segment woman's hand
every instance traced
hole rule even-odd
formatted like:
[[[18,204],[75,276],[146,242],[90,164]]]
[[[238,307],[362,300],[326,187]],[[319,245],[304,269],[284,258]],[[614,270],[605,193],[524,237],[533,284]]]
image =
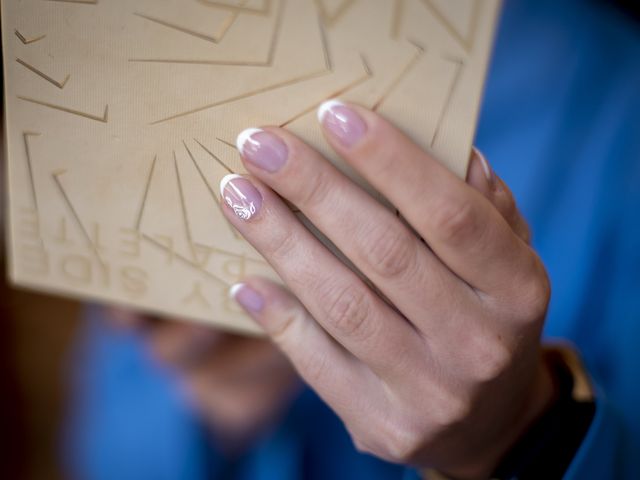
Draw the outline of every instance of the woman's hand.
[[[541,359],[539,338],[550,294],[545,269],[528,244],[528,231],[507,188],[476,153],[467,183],[461,180],[378,115],[358,107],[329,101],[320,108],[319,115],[327,140],[339,155],[398,210],[402,219],[373,198],[318,153],[285,130],[276,128],[251,129],[238,136],[238,147],[251,177],[228,176],[221,185],[225,214],[242,235],[273,265],[291,292],[263,278],[249,278],[231,290],[235,298],[265,330],[291,360],[301,375],[343,419],[358,448],[391,461],[436,468],[455,476],[472,478],[488,476],[501,457],[549,402],[553,394],[551,375]],[[318,240],[294,215],[283,198],[295,205],[370,281],[364,281]]]

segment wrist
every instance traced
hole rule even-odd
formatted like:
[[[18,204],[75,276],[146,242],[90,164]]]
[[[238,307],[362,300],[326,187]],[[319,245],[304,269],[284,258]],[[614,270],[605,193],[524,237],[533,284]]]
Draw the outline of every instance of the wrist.
[[[575,351],[568,348],[547,348],[545,350],[545,357],[553,372],[557,391],[557,398],[549,409],[524,435],[508,453],[491,477],[500,479],[507,478],[535,479],[540,478],[563,478],[591,425],[595,412],[595,405],[589,380]]]
[[[520,399],[514,409],[514,398],[509,398],[504,404],[510,404],[511,414],[506,418],[502,418],[503,427],[495,429],[489,434],[475,440],[474,459],[468,458],[464,465],[460,465],[442,471],[434,476],[434,471],[430,470],[425,473],[425,478],[445,478],[460,480],[488,479],[504,457],[519,440],[552,406],[558,398],[557,382],[554,380],[553,367],[540,352],[531,380],[516,397]],[[494,413],[497,407],[492,406]],[[491,402],[495,405],[495,399]]]
[[[560,397],[560,387],[556,378],[553,365],[548,360],[543,350],[538,353],[538,360],[533,379],[524,397],[522,407],[517,411],[511,428],[506,430],[498,443],[500,446],[479,474],[472,478],[490,478],[503,459],[529,430],[553,407]]]

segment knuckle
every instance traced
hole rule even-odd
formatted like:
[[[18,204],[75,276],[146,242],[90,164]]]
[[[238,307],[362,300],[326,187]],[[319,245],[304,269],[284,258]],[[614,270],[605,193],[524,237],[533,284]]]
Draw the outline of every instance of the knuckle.
[[[397,405],[395,410],[386,409],[379,417],[375,427],[374,445],[378,455],[389,461],[401,463],[409,463],[430,439],[427,417],[420,410],[416,410],[415,406],[397,404],[398,399],[394,399],[392,405]]]
[[[370,303],[366,290],[363,286],[351,283],[346,285],[336,285],[326,291],[320,298],[321,304],[325,306],[326,319],[329,324],[338,334],[357,338],[362,340],[366,333],[366,321],[369,315],[370,309]]]
[[[392,462],[396,460],[388,450],[387,445],[388,439],[375,439],[363,440],[351,435],[353,443],[357,451],[363,454],[371,455],[387,461]]]
[[[380,431],[380,428],[371,428],[375,426],[379,426],[380,418],[376,417],[371,422],[346,422],[345,427],[356,450],[361,453],[374,455],[379,457],[383,456],[383,445],[378,441],[380,436],[376,434]]]
[[[519,316],[525,321],[537,322],[545,316],[551,295],[551,288],[549,279],[547,274],[539,259],[535,256],[534,261],[533,272],[529,273],[518,285],[518,295],[516,296],[518,303],[517,307]]]
[[[510,226],[517,236],[521,238],[525,243],[530,244],[531,236],[529,226],[519,209],[514,195],[510,188],[499,178],[496,191],[492,198],[492,202],[497,209]]]
[[[475,208],[471,199],[449,199],[439,202],[433,212],[431,221],[436,234],[449,244],[456,245],[460,244],[476,236],[479,226],[475,214]]]
[[[543,317],[547,310],[550,296],[548,291],[550,291],[548,282],[545,277],[544,281],[539,281],[531,282],[527,288],[527,294],[523,303],[530,319],[534,321],[537,321]]]
[[[335,368],[333,368],[331,363],[326,355],[322,354],[309,353],[309,354],[299,361],[298,369],[303,378],[311,385],[321,385],[327,382],[327,379],[334,375]]]
[[[324,204],[330,192],[332,185],[328,176],[321,171],[319,171],[312,175],[305,176],[309,180],[296,182],[299,185],[296,197],[300,200],[296,202],[303,206],[311,207]]]
[[[469,418],[471,414],[472,406],[470,402],[462,398],[458,398],[457,401],[451,402],[449,409],[447,413],[447,424],[450,426],[455,426],[460,424],[464,422]]]
[[[531,244],[531,230],[528,224],[525,220],[521,218],[517,225],[516,232],[519,237],[527,244]]]
[[[369,124],[370,133],[368,134],[366,139],[358,148],[357,156],[360,161],[366,161],[373,174],[378,175],[387,175],[397,173],[397,164],[396,159],[399,152],[406,149],[401,143],[399,136],[394,134],[392,128],[388,122],[379,117],[375,117]]]
[[[473,376],[475,381],[482,385],[492,382],[502,377],[512,363],[512,354],[503,344],[493,341],[487,343],[484,349],[481,349],[476,355],[475,361],[473,363]]]
[[[496,205],[500,213],[510,226],[515,233],[527,244],[530,242],[530,232],[528,224],[522,215],[518,207],[512,192],[505,186],[496,194],[497,196]]]
[[[271,327],[269,334],[276,344],[283,346],[289,338],[293,336],[291,333],[297,326],[302,324],[305,320],[305,312],[300,308],[292,308],[282,313],[274,322],[267,322]]]
[[[383,226],[376,226],[371,234],[367,236],[362,249],[366,261],[378,275],[388,278],[395,278],[407,273],[415,263],[415,244],[409,233],[400,228],[389,225]]]
[[[434,403],[434,407],[432,411],[433,427],[433,432],[444,432],[462,423],[470,417],[472,406],[470,401],[458,395],[447,394],[443,395],[440,402]]]
[[[361,452],[374,455],[390,462],[403,463],[409,463],[415,460],[418,454],[433,439],[429,433],[428,423],[421,417],[416,418],[415,411],[412,409],[403,413],[384,411],[376,419],[368,423],[360,435],[355,435],[350,429],[350,434],[356,448]]]
[[[275,236],[267,247],[265,254],[271,257],[274,261],[278,263],[291,256],[291,252],[299,245],[299,240],[297,235],[290,231],[282,229],[279,234]]]
[[[365,443],[361,441],[361,440],[357,438],[352,436],[352,441],[355,448],[359,453],[370,453]]]
[[[386,456],[392,460],[399,463],[408,463],[414,458],[420,449],[423,442],[423,438],[422,433],[409,422],[405,425],[396,425],[389,434],[386,441]]]
[[[516,218],[519,214],[516,204],[515,198],[510,190],[506,186],[502,186],[496,193],[496,202],[500,211],[504,218],[510,221]]]

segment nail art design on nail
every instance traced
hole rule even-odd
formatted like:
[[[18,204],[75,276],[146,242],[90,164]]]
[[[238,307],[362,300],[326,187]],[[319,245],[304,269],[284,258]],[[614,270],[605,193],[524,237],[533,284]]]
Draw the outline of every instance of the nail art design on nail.
[[[220,189],[221,195],[225,202],[234,212],[238,217],[246,221],[252,218],[260,208],[262,201],[260,194],[250,181],[240,175],[235,174],[231,174],[224,177],[220,184]]]

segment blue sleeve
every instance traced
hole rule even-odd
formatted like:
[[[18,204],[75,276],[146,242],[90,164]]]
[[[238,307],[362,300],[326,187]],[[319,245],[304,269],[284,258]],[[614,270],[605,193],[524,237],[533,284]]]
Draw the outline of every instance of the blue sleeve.
[[[169,372],[151,366],[140,337],[111,327],[104,321],[101,309],[89,307],[86,313],[86,321],[79,334],[79,341],[70,359],[72,374],[69,412],[65,424],[62,457],[66,476],[76,479],[97,480],[119,479],[124,480],[150,479],[167,480],[203,480],[207,478],[208,467],[215,459],[212,453],[207,449],[203,431],[195,417],[186,406]]]

